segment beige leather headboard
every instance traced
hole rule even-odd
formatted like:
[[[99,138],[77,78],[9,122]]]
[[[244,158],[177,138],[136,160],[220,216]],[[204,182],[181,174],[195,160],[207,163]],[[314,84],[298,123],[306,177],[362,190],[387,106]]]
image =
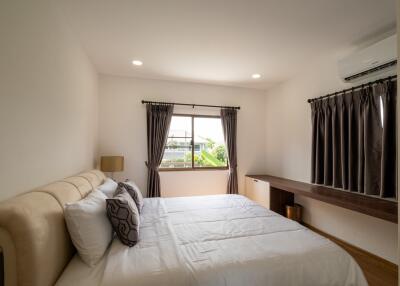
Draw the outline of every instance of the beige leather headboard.
[[[4,270],[5,286],[49,286],[54,284],[72,257],[75,251],[66,227],[63,214],[63,207],[66,203],[80,200],[95,188],[102,183],[105,177],[101,171],[94,170],[61,180],[20,195],[0,203],[0,245],[4,258]]]

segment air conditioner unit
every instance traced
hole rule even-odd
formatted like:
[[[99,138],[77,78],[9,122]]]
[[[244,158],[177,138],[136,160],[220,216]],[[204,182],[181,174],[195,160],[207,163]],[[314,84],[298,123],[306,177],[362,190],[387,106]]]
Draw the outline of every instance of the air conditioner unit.
[[[382,74],[394,74],[397,61],[397,36],[393,35],[348,56],[339,61],[338,64],[339,74],[344,81],[349,82],[360,80]]]

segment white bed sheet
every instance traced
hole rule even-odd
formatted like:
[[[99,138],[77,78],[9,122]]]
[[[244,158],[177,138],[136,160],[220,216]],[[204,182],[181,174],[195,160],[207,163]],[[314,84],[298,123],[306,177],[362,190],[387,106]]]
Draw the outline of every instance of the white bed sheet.
[[[75,285],[114,286],[148,286],[152,285],[191,286],[215,286],[302,285],[306,286],[319,285],[361,286],[368,285],[360,268],[350,255],[329,240],[292,221],[264,208],[242,196],[234,195],[218,195],[212,196],[169,198],[156,198],[146,199],[141,217],[140,240],[138,244],[131,248],[124,246],[118,239],[114,240],[108,252],[99,264],[92,268],[88,267],[76,255],[58,282],[57,286]]]

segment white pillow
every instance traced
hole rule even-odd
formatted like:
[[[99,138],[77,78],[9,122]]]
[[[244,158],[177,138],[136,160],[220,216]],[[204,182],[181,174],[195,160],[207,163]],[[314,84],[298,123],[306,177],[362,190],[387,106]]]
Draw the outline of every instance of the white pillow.
[[[103,184],[97,187],[97,189],[104,193],[108,198],[112,198],[118,186],[118,185],[113,179],[107,178],[106,178]]]
[[[86,198],[77,202],[66,204],[64,214],[67,226],[73,243],[83,261],[89,266],[93,266],[100,261],[112,239],[113,232],[112,227],[108,219],[106,212],[106,201],[107,197],[100,191],[96,190],[89,194]]]

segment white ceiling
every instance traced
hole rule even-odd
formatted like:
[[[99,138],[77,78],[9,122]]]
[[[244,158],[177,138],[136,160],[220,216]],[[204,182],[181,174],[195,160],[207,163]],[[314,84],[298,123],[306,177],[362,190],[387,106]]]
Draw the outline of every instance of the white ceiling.
[[[64,0],[63,6],[67,19],[78,36],[89,57],[100,73],[116,75],[228,85],[264,89],[287,79],[302,68],[311,59],[332,51],[352,47],[381,33],[395,28],[396,14],[396,0],[189,0],[144,0],[140,1],[118,0]],[[131,59],[141,59],[145,64],[141,67],[131,66]],[[258,73],[263,76],[257,80],[251,78],[252,73]]]

